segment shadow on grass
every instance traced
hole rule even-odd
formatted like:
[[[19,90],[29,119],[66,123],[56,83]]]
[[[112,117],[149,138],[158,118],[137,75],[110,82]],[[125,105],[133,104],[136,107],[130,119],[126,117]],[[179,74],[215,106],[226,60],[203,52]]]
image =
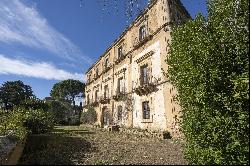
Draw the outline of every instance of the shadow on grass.
[[[67,135],[69,131],[61,129],[56,129],[52,132],[58,131],[56,132],[61,132],[64,134],[59,134],[55,133],[46,135],[31,135],[28,139],[22,156],[18,164],[25,165],[37,164],[38,165],[71,165],[76,164],[80,162],[79,160],[83,160],[86,158],[86,154],[97,150],[91,146],[91,143],[80,137],[71,137]],[[81,132],[89,133],[91,133],[87,131],[83,131]]]

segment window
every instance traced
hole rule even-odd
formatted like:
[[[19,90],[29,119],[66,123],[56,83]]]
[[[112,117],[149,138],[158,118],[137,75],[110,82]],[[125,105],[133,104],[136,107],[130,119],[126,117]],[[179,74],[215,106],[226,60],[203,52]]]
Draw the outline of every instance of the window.
[[[146,36],[146,26],[144,25],[140,27],[139,32],[139,40],[142,41]]]
[[[149,84],[148,83],[148,65],[147,64],[142,66],[141,67],[141,79],[140,77],[141,81],[141,85]]]
[[[108,98],[108,85],[105,85],[104,88],[104,98]]]
[[[108,66],[109,62],[108,58],[106,58],[104,64],[105,70]]]
[[[99,71],[97,67],[96,69],[96,77],[98,77],[99,73]]]
[[[122,119],[122,106],[118,106],[117,110],[118,112],[117,111],[118,117],[118,121],[121,121]]]
[[[87,96],[87,105],[90,103],[89,94]]]
[[[91,72],[89,75],[89,83],[91,80]]]
[[[119,93],[123,92],[123,78],[122,77],[118,79],[117,92]]]
[[[118,59],[122,57],[123,55],[123,49],[121,45],[118,49]]]
[[[103,121],[104,125],[109,125],[110,117],[109,112],[107,107],[105,107],[107,106],[103,107]]]
[[[150,119],[150,114],[149,101],[146,101],[142,103],[143,115],[143,119]]]
[[[181,16],[179,12],[176,12],[176,15],[177,21],[181,21]]]
[[[96,90],[95,93],[95,102],[99,101],[98,100],[98,92],[100,91]]]

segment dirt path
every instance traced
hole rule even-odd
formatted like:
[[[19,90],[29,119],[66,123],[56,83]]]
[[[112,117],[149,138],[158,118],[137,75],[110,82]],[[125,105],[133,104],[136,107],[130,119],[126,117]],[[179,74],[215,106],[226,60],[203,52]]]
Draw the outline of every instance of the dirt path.
[[[85,126],[67,126],[65,127],[56,127],[53,133],[48,135],[32,136],[29,138],[28,143],[25,148],[24,153],[19,163],[24,164],[72,164],[76,165],[80,164],[85,165],[110,164],[138,164],[149,165],[153,164],[162,165],[185,165],[188,163],[183,159],[183,155],[181,151],[182,147],[171,140],[162,140],[155,138],[142,138],[133,134],[126,134],[119,132],[110,132],[92,128]]]

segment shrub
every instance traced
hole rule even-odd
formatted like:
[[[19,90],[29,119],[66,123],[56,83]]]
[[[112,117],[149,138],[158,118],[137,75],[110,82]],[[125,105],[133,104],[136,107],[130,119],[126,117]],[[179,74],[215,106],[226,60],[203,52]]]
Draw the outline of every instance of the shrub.
[[[23,125],[23,114],[20,112],[10,111],[6,111],[0,110],[0,135],[5,135],[14,136],[21,139],[26,135],[27,131],[25,127]]]
[[[94,124],[97,120],[97,116],[96,112],[93,107],[89,107],[87,111],[82,113],[81,116],[81,120],[80,118],[81,123],[88,124]]]
[[[24,116],[23,125],[26,129],[34,134],[46,133],[52,130],[54,126],[54,120],[52,114],[48,112],[41,110],[29,110],[24,112]]]
[[[249,40],[248,36],[249,10],[249,0],[211,0],[209,3],[209,13],[207,21],[204,17],[199,16],[194,20],[190,21],[185,25],[173,28],[170,50],[170,55],[167,61],[170,66],[169,71],[169,76],[171,83],[178,89],[178,100],[181,104],[183,115],[182,130],[185,135],[187,144],[185,150],[185,155],[191,164],[220,164],[224,165],[239,164],[249,164],[249,71]]]
[[[51,131],[49,130],[53,129],[54,123],[53,117],[52,117],[51,113],[41,110],[23,110],[17,109],[19,110],[7,111],[0,111],[0,134],[3,135],[14,135],[21,138],[22,137],[28,132],[35,134],[45,133]]]

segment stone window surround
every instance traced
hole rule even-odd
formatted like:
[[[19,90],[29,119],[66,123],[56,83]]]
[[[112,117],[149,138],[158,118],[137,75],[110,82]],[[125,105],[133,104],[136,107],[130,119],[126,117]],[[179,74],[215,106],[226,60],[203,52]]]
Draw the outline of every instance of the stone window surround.
[[[95,101],[96,103],[99,99],[99,89],[96,89],[95,92]]]
[[[148,21],[148,17],[144,17],[146,18],[143,18],[137,26],[139,26],[135,29],[137,30],[136,33],[136,38],[138,38],[138,41],[142,41],[149,35],[149,30]],[[145,27],[145,35],[143,39],[141,40],[140,39],[140,33],[141,27],[145,26],[143,27]]]
[[[148,63],[145,64],[141,66],[140,67],[140,85],[142,86],[149,83],[149,76],[150,78],[149,74],[149,70]]]
[[[151,100],[145,99],[143,101],[142,99],[141,106],[141,112],[142,114],[141,119],[141,123],[153,123],[153,114],[152,109],[153,111],[152,107],[152,103]],[[144,112],[143,108],[143,104],[144,102],[148,102],[149,110],[150,110],[150,114],[149,119],[144,119],[143,114],[143,110]]]
[[[95,78],[99,76],[100,75],[99,64],[97,64],[95,68]]]
[[[147,29],[146,24],[145,26],[144,24],[140,26],[139,31],[139,40],[142,41],[147,35]]]
[[[104,90],[103,97],[109,98],[109,88],[108,84],[106,84],[102,87],[104,87]]]
[[[117,82],[117,86],[116,91],[120,93],[123,92],[125,92],[125,88],[124,90],[125,86],[124,83],[125,85],[125,80],[123,76],[119,77],[118,76]]]
[[[103,71],[108,67],[109,67],[111,63],[110,58],[110,53],[108,53],[103,59]],[[105,63],[108,62],[107,64]]]
[[[139,81],[141,78],[141,69],[143,66],[147,66],[147,70],[148,74],[147,72],[148,75],[147,76],[150,83],[151,79],[152,75],[151,77],[152,71],[152,62],[151,58],[148,57],[150,56],[147,57],[141,61],[140,62],[139,64],[138,62],[138,71],[139,69],[138,73],[140,73],[139,76]]]
[[[123,68],[118,69],[116,73],[115,71],[114,78],[114,83],[117,83],[115,84],[114,84],[114,88],[116,88],[114,93],[118,92],[117,91],[118,85],[118,81],[121,77],[123,80],[123,85],[122,85],[124,89],[124,91],[125,93],[127,89],[128,91],[128,86],[127,88],[128,84],[127,75],[129,73],[126,73],[127,69],[126,67],[121,67]]]
[[[118,121],[122,121],[123,109],[124,108],[120,105],[118,105],[117,108],[117,119]]]

